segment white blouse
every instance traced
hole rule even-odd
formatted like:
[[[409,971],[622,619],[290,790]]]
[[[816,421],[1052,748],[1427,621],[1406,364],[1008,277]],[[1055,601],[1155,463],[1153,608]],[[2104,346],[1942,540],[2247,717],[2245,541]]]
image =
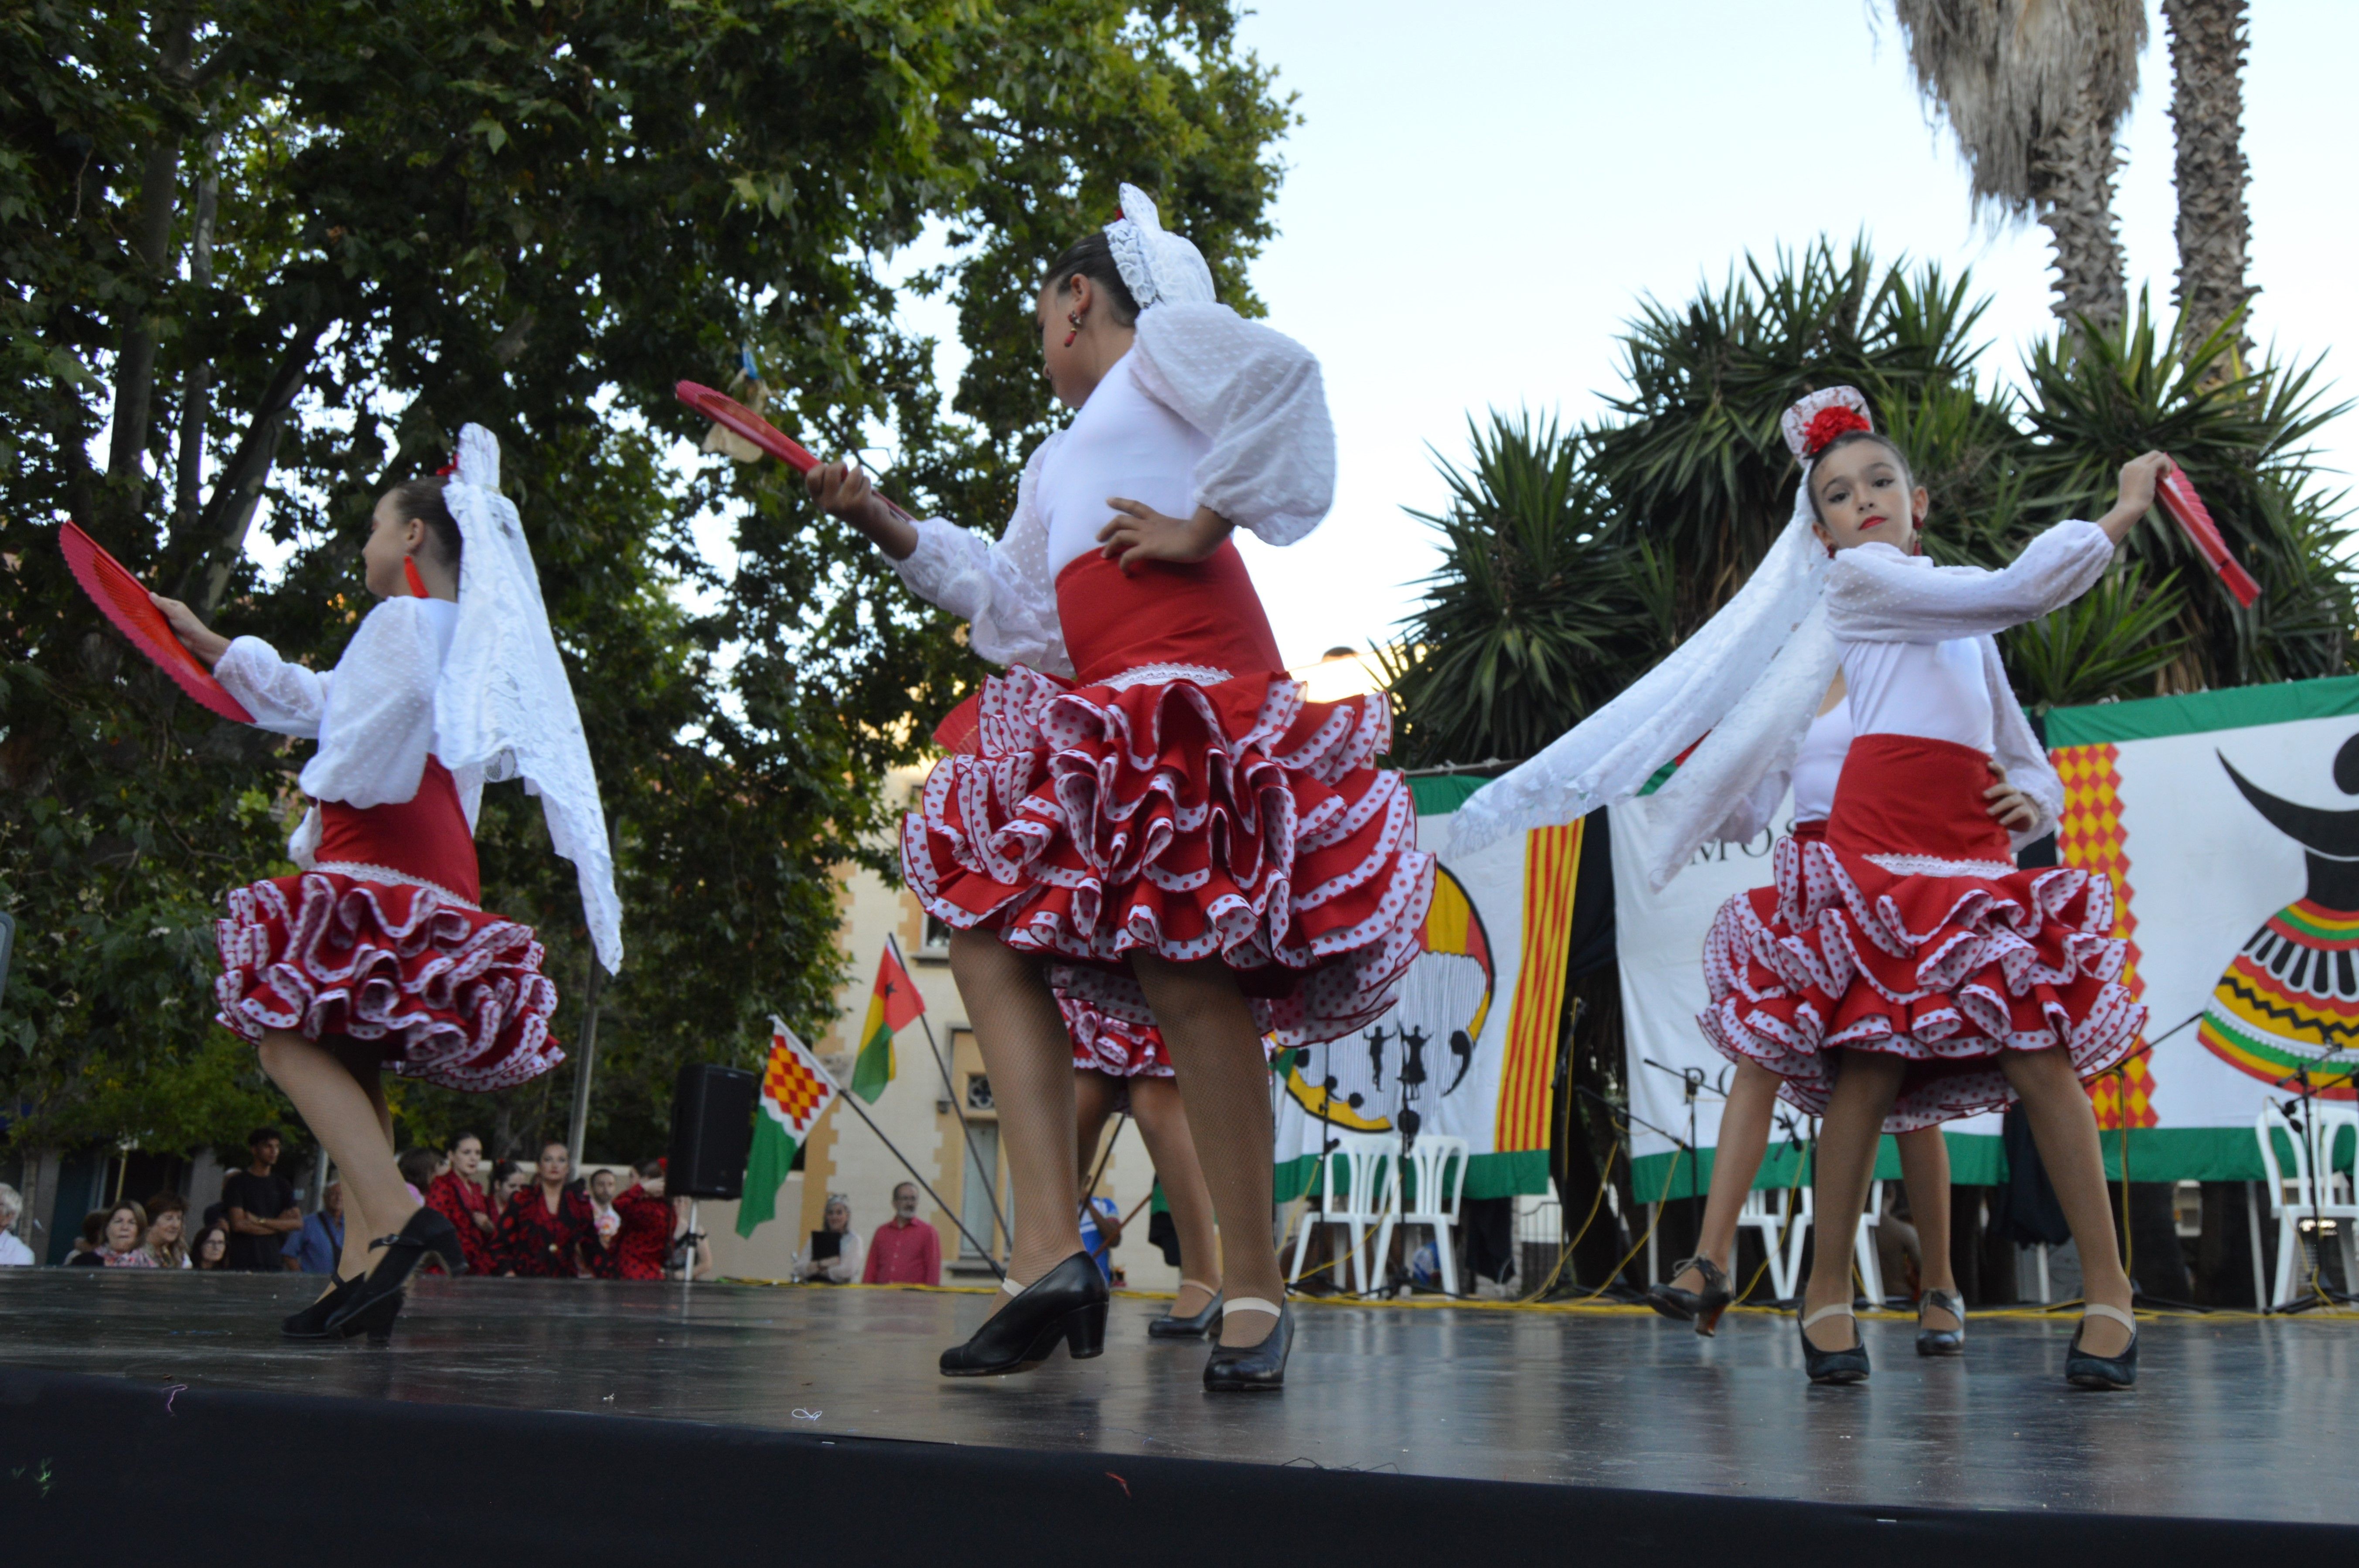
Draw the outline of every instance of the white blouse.
[[[1137,501],[1166,515],[1185,516],[1192,513],[1192,476],[1212,448],[1210,438],[1144,393],[1132,371],[1138,355],[1127,352],[1106,373],[1072,420],[1053,456],[1045,458],[1035,493],[1049,533],[1045,561],[1051,579],[1069,563],[1100,548],[1097,534],[1117,515],[1108,503],[1113,496]]]
[[[1795,822],[1825,822],[1831,816],[1839,776],[1854,735],[1848,695],[1832,708],[1814,719],[1796,759],[1792,773]]]
[[[1335,470],[1334,438],[1317,359],[1297,342],[1219,304],[1173,304],[1143,311],[1133,348],[1119,363],[1136,394],[1177,418],[1202,445],[1184,492],[1166,514],[1185,515],[1203,505],[1275,546],[1289,545],[1315,528],[1332,505]],[[1153,502],[1135,479],[1107,489],[1095,456],[1068,466],[1064,448],[1099,440],[1085,416],[1107,388],[1103,383],[1069,427],[1049,437],[1030,455],[1019,483],[1016,511],[1002,538],[994,542],[938,516],[917,521],[917,548],[896,567],[913,592],[970,622],[970,644],[987,660],[1065,676],[1074,674],[1057,613],[1054,574],[1080,551],[1055,560],[1049,505],[1043,490],[1060,470],[1073,474],[1074,520],[1094,487],[1095,521],[1085,529],[1090,540],[1113,514],[1102,505],[1107,494]],[[1117,433],[1145,417],[1135,408],[1107,424]],[[1067,544],[1082,524],[1070,519],[1056,535]]]
[[[361,808],[411,800],[417,795],[428,757],[435,752],[435,690],[457,626],[458,608],[447,600],[398,596],[382,600],[364,617],[332,670],[324,675],[286,661],[266,642],[247,635],[234,639],[213,673],[266,730],[320,742],[299,775],[299,786],[315,801],[340,801]],[[321,830],[316,804],[289,839],[289,857],[306,870],[312,866]],[[453,773],[462,806],[472,829],[476,820],[484,779],[480,767]]]
[[[2041,821],[2014,836],[2018,847],[2053,829],[2063,807],[2063,789],[2024,717],[2004,672],[1994,634],[2067,605],[2094,584],[2113,557],[2114,543],[2093,523],[2061,522],[2037,536],[2010,565],[1997,571],[1968,567],[1941,567],[1883,543],[1863,545],[1837,556],[1828,585],[1828,627],[1839,642],[1854,733],[1915,735],[1970,746],[1994,756],[2013,784],[2038,806]]]

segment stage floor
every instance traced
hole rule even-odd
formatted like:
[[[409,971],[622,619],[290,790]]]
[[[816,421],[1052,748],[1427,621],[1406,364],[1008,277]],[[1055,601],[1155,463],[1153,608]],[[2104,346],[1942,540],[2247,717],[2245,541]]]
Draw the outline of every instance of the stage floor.
[[[0,1363],[201,1388],[640,1416],[797,1432],[1070,1452],[1211,1458],[1451,1476],[1895,1506],[2089,1511],[2359,1523],[2359,1500],[2342,1471],[2359,1445],[2359,1320],[2160,1318],[2142,1325],[2142,1384],[2130,1394],[2080,1393],[2060,1381],[2069,1321],[1977,1318],[1962,1361],[1920,1361],[1904,1319],[1863,1325],[1877,1372],[1865,1387],[1814,1390],[1804,1383],[1791,1320],[1761,1313],[1731,1314],[1713,1341],[1636,1310],[1534,1311],[1303,1303],[1288,1388],[1280,1396],[1207,1397],[1199,1387],[1203,1347],[1149,1341],[1145,1328],[1162,1303],[1118,1298],[1105,1357],[1000,1379],[941,1379],[934,1357],[982,1319],[986,1299],[974,1292],[472,1280],[422,1281],[392,1346],[288,1345],[275,1324],[317,1288],[296,1278],[30,1270],[0,1271]]]

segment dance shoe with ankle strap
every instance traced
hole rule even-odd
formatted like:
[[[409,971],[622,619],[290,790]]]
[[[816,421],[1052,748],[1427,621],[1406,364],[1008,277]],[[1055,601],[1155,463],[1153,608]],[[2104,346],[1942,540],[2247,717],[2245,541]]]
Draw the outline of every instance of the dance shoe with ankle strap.
[[[347,1278],[332,1273],[331,1289],[313,1303],[283,1319],[281,1325],[282,1336],[301,1339],[327,1339],[340,1336],[327,1325],[331,1317],[342,1307],[365,1277],[364,1273]]]
[[[2079,1388],[2105,1390],[2132,1388],[2136,1380],[2138,1346],[2136,1320],[2132,1314],[2102,1303],[2085,1303],[2082,1324],[2076,1330],[2067,1354],[2066,1375],[2068,1381]],[[2119,1323],[2132,1331],[2131,1341],[2120,1354],[2113,1357],[2100,1357],[2081,1348],[2082,1336],[2089,1317],[2104,1317]]]
[[[1962,1296],[1957,1292],[1930,1289],[1921,1292],[1919,1307],[1919,1326],[1915,1342],[1917,1353],[1922,1357],[1955,1357],[1962,1355],[1966,1314]],[[1942,1310],[1954,1316],[1960,1326],[1954,1330],[1930,1329],[1922,1325],[1923,1313],[1930,1308]]]
[[[407,1280],[429,1250],[439,1255],[451,1274],[464,1272],[467,1267],[457,1231],[449,1219],[438,1212],[422,1207],[414,1213],[399,1233],[376,1238],[370,1243],[370,1250],[384,1249],[387,1255],[362,1278],[356,1290],[328,1315],[323,1325],[326,1332],[349,1338],[364,1333],[380,1341],[389,1335],[391,1325],[400,1309]]]
[[[1798,1314],[1798,1329],[1804,1352],[1806,1375],[1813,1384],[1845,1385],[1865,1380],[1870,1375],[1869,1358],[1856,1325],[1854,1310],[1848,1303],[1821,1308],[1804,1316]],[[1828,1351],[1816,1346],[1809,1337],[1808,1328],[1823,1320],[1838,1316],[1854,1319],[1853,1346]]]
[[[1030,1370],[1050,1357],[1060,1337],[1075,1361],[1102,1355],[1111,1295],[1105,1281],[1086,1252],[1075,1252],[1027,1288],[1009,1278],[1003,1281],[1001,1291],[1016,1298],[983,1324],[967,1342],[941,1352],[939,1369],[946,1377],[976,1377]]]
[[[1208,1304],[1195,1314],[1181,1316],[1170,1310],[1150,1323],[1147,1331],[1152,1339],[1198,1339],[1219,1333],[1223,1320],[1223,1296],[1219,1291],[1200,1281],[1182,1280],[1182,1290],[1190,1284],[1209,1292]]]
[[[1242,1297],[1226,1302],[1226,1314],[1251,1312],[1275,1315],[1275,1325],[1260,1343],[1245,1346],[1215,1346],[1204,1369],[1203,1385],[1207,1392],[1274,1390],[1283,1389],[1286,1364],[1290,1351],[1292,1326],[1290,1314],[1280,1304],[1258,1298]]]
[[[1734,1299],[1729,1276],[1713,1260],[1696,1256],[1675,1263],[1671,1271],[1673,1281],[1692,1269],[1701,1275],[1703,1289],[1694,1292],[1666,1283],[1650,1286],[1645,1298],[1656,1313],[1676,1321],[1692,1322],[1699,1336],[1714,1336],[1720,1318]]]

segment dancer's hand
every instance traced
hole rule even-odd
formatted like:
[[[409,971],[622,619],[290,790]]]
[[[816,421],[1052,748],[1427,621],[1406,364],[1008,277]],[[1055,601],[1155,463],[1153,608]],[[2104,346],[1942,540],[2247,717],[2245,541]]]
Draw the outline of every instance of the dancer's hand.
[[[150,592],[150,600],[164,615],[176,637],[210,669],[213,666],[227,650],[231,640],[212,632],[185,603]]]
[[[1181,519],[1164,514],[1140,502],[1111,496],[1107,503],[1122,515],[1111,519],[1097,534],[1103,557],[1114,559],[1126,575],[1139,563],[1154,560],[1193,562],[1208,558],[1229,535],[1234,524],[1207,507],[1199,507],[1191,517]]]
[[[847,457],[815,466],[804,474],[808,492],[822,509],[853,524],[895,560],[903,559],[914,552],[918,542],[916,529],[876,493],[865,471]]]
[[[2038,808],[2031,800],[2007,780],[2004,770],[1994,763],[1990,770],[1998,782],[1984,792],[1989,815],[2011,830],[2027,830],[2038,822]]]
[[[2120,471],[2116,505],[2097,524],[2117,546],[2140,518],[2153,506],[2159,481],[2176,466],[2167,453],[2153,449],[2126,463]]]

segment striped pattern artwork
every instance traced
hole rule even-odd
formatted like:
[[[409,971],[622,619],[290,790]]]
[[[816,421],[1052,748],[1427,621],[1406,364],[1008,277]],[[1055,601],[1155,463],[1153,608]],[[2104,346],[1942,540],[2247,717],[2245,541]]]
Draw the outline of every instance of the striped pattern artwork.
[[[1500,1153],[1548,1148],[1549,1132],[1549,1096],[1564,998],[1578,874],[1586,818],[1571,824],[1531,830],[1527,839],[1521,953],[1509,1017],[1497,1109],[1494,1149]]]

